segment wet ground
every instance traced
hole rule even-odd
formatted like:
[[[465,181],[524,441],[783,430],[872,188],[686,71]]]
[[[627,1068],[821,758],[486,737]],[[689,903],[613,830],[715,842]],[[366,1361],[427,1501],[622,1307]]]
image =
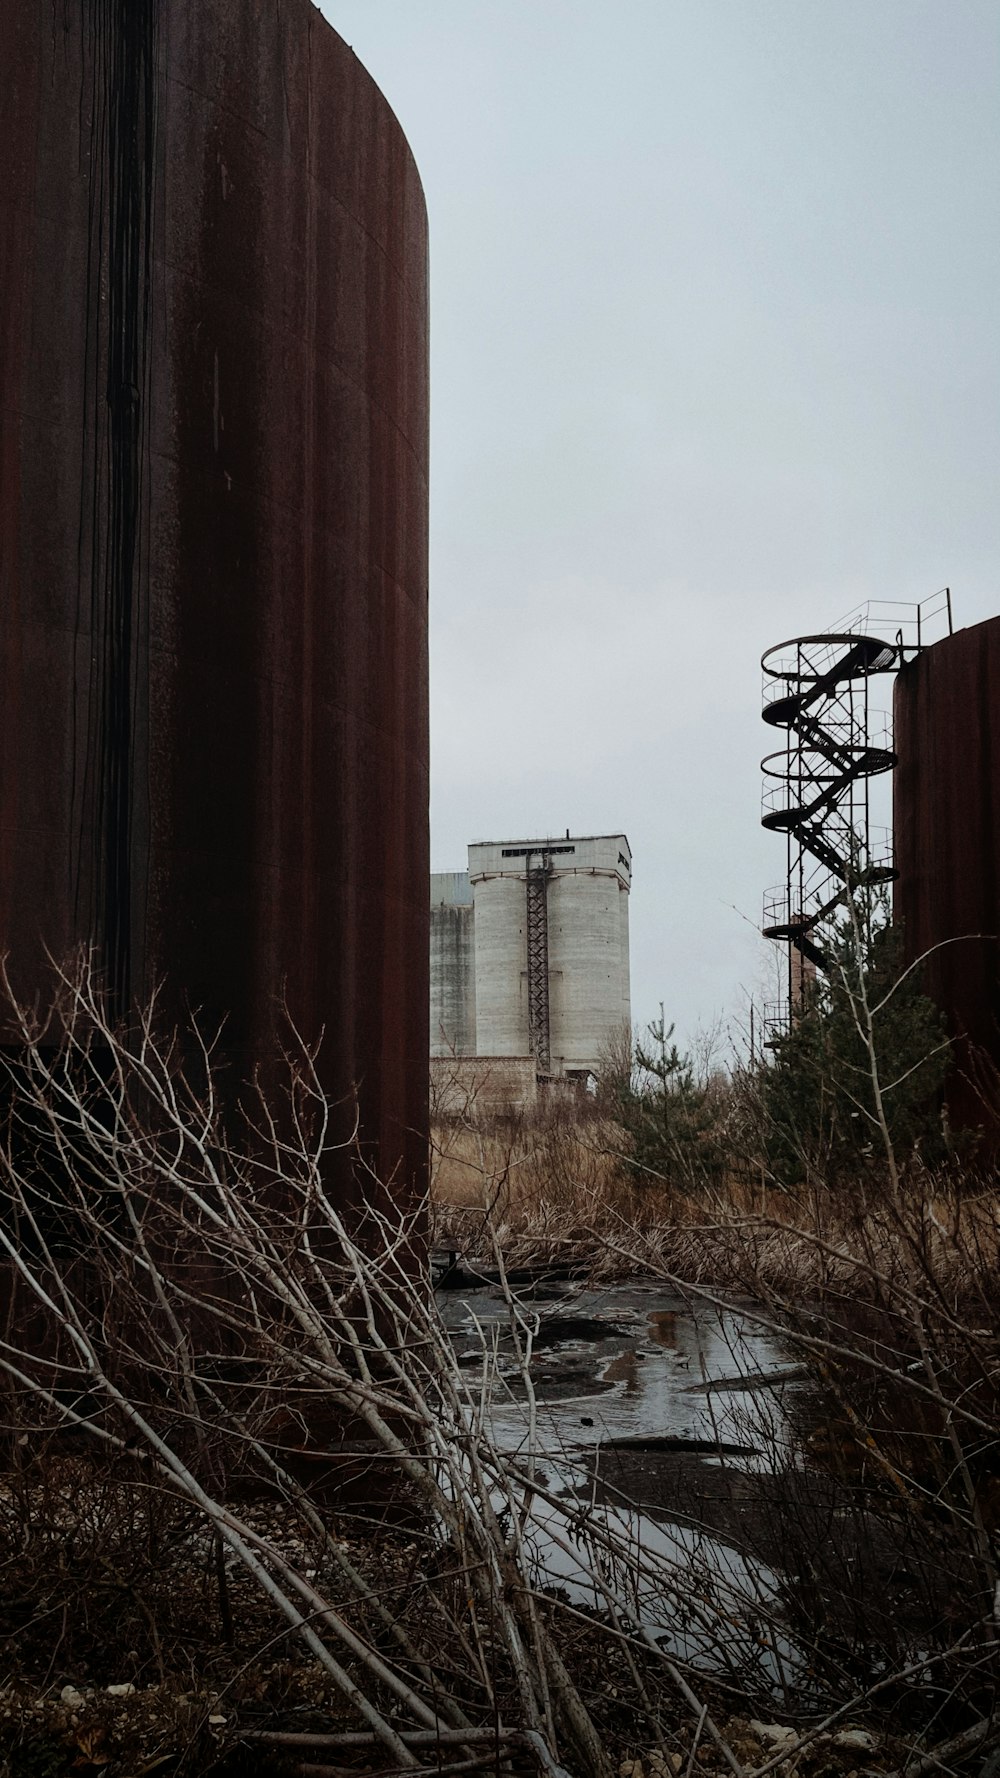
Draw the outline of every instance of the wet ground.
[[[634,1281],[596,1293],[568,1281],[516,1291],[522,1323],[532,1338],[531,1382],[538,1402],[542,1446],[620,1457],[697,1455],[705,1460],[739,1456],[749,1467],[780,1468],[792,1459],[796,1441],[789,1409],[793,1394],[802,1395],[804,1378],[772,1335],[756,1327],[746,1306],[734,1301],[721,1309],[665,1293],[662,1285]],[[524,1392],[506,1302],[498,1284],[440,1292],[439,1300],[461,1364],[472,1372],[481,1368],[484,1341],[497,1351],[501,1382],[494,1399],[494,1422],[503,1444],[515,1449],[524,1437]]]
[[[733,1513],[732,1482],[784,1471],[796,1459],[794,1438],[784,1396],[802,1383],[773,1339],[759,1331],[738,1303],[719,1310],[665,1294],[662,1285],[636,1281],[595,1293],[570,1280],[517,1287],[517,1333],[500,1285],[467,1280],[439,1296],[460,1363],[478,1381],[485,1351],[495,1359],[492,1428],[501,1446],[524,1459],[532,1447],[549,1500],[535,1500],[529,1526],[541,1580],[594,1607],[604,1604],[594,1551],[572,1522],[581,1503],[589,1507],[592,1525],[634,1551],[646,1572],[632,1587],[634,1610],[658,1641],[686,1659],[715,1665],[720,1644],[728,1642],[741,1668],[750,1660],[778,1687],[800,1663],[783,1636],[760,1638],[760,1620],[779,1611],[779,1582],[769,1565],[747,1547]],[[531,1333],[530,1379],[536,1405],[533,1444],[527,1392],[515,1343],[525,1350]],[[678,1609],[678,1595],[689,1592],[701,1602],[694,1619]],[[748,1389],[748,1378],[769,1380]]]
[[[735,1666],[753,1661],[775,1691],[801,1690],[816,1640],[832,1645],[858,1637],[860,1620],[873,1663],[876,1645],[904,1642],[941,1609],[941,1582],[928,1568],[925,1532],[872,1511],[862,1495],[810,1459],[805,1439],[819,1412],[809,1380],[777,1338],[754,1323],[751,1305],[734,1300],[721,1307],[671,1294],[656,1282],[634,1280],[596,1293],[571,1279],[517,1281],[521,1350],[531,1329],[530,1379],[536,1402],[535,1457],[550,1500],[533,1507],[532,1525],[541,1579],[590,1604],[602,1604],[591,1555],[567,1527],[581,1502],[652,1564],[637,1609],[658,1640],[690,1659],[716,1665],[727,1638]],[[499,1444],[524,1458],[531,1444],[527,1396],[506,1300],[498,1283],[458,1274],[457,1286],[438,1295],[460,1362],[472,1381],[481,1377],[484,1349],[496,1356],[491,1418]],[[704,1611],[693,1629],[678,1612],[678,1590],[697,1593]]]

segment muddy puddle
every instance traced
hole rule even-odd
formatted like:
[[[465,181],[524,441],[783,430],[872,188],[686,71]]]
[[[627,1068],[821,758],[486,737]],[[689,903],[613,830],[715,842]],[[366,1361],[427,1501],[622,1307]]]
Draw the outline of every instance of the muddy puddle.
[[[889,1512],[812,1450],[825,1411],[781,1341],[755,1324],[750,1305],[734,1299],[721,1308],[671,1295],[653,1281],[632,1281],[596,1293],[569,1279],[517,1283],[520,1312],[533,1329],[532,1397],[528,1399],[499,1285],[465,1275],[459,1288],[438,1293],[461,1366],[480,1397],[484,1348],[491,1354],[488,1410],[496,1442],[510,1454],[521,1479],[504,1506],[512,1524],[523,1522],[528,1559],[542,1588],[558,1588],[583,1607],[620,1612],[663,1650],[777,1702],[818,1707],[837,1693],[843,1649],[862,1648],[865,1683],[908,1664],[926,1645],[927,1624],[941,1619],[972,1582],[937,1560],[920,1515]],[[526,1491],[522,1478],[531,1470],[537,1487]]]
[[[746,1466],[770,1469],[794,1461],[796,1438],[789,1409],[791,1392],[802,1393],[802,1377],[774,1337],[755,1326],[746,1308],[735,1303],[721,1309],[665,1295],[662,1286],[631,1283],[597,1293],[568,1285],[546,1288],[541,1298],[520,1290],[515,1294],[533,1331],[532,1383],[537,1402],[540,1443],[545,1450],[587,1450],[626,1457],[695,1455],[704,1461],[739,1457]],[[499,1286],[442,1292],[439,1299],[460,1363],[473,1374],[481,1369],[483,1342],[496,1349],[500,1381],[494,1393],[493,1419],[504,1447],[517,1450],[525,1435],[524,1394],[506,1307]]]
[[[467,1279],[464,1286],[438,1295],[460,1362],[474,1384],[481,1379],[484,1348],[496,1360],[490,1411],[496,1441],[523,1465],[533,1458],[546,1497],[534,1499],[525,1531],[541,1584],[560,1588],[580,1603],[601,1609],[624,1599],[629,1613],[660,1646],[689,1662],[745,1676],[749,1668],[774,1693],[800,1692],[805,1666],[783,1621],[780,1535],[767,1536],[768,1506],[801,1469],[796,1424],[805,1383],[778,1341],[758,1328],[739,1302],[719,1309],[666,1294],[661,1285],[634,1282],[595,1293],[570,1282],[516,1290],[522,1313],[532,1329],[534,1409],[530,1408],[500,1287]]]

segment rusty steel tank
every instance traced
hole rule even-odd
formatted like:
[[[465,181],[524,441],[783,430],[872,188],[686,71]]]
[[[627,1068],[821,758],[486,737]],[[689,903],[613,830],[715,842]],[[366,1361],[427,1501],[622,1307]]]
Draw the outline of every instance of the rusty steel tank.
[[[0,17],[5,102],[0,118],[0,938],[20,993],[46,992],[48,960],[91,942],[103,962],[114,1007],[124,1013],[162,981],[169,1018],[224,1025],[222,1051],[230,1080],[274,1059],[286,1009],[304,1040],[319,1040],[322,1081],[350,1128],[356,1090],[363,1154],[377,1174],[407,1191],[421,1187],[425,1165],[428,989],[427,488],[428,425],[426,212],[417,170],[397,119],[353,53],[306,0],[5,0]]]
[[[895,856],[899,874],[895,890],[895,914],[903,922],[905,954],[911,961],[928,953],[922,965],[922,986],[943,1011],[956,1044],[955,1061],[947,1091],[949,1113],[956,1127],[984,1127],[990,1151],[1000,1150],[1000,914],[1000,616],[955,633],[928,648],[899,672],[895,690],[895,744],[898,756],[894,796]]]

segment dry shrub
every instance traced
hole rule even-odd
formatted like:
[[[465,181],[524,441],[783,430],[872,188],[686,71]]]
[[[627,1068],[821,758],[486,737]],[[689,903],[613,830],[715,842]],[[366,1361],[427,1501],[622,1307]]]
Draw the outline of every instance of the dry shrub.
[[[994,1513],[987,1483],[1000,1442],[996,1215],[991,1199],[888,1170],[880,1192],[779,1194],[754,1190],[678,1197],[621,1181],[613,1130],[599,1121],[454,1133],[453,1159],[479,1179],[478,1202],[439,1207],[490,1254],[507,1304],[509,1371],[484,1330],[477,1375],[459,1364],[418,1263],[420,1226],[372,1212],[363,1228],[348,1228],[324,1186],[329,1113],[307,1052],[292,1057],[293,1142],[260,1106],[254,1141],[241,1148],[149,1016],[131,1036],[108,1027],[98,986],[87,969],[66,981],[54,1033],[12,1002],[22,1039],[0,1152],[0,1242],[32,1314],[8,1320],[0,1359],[7,1386],[4,1556],[13,1588],[26,1552],[54,1558],[55,1681],[111,1631],[110,1590],[154,1616],[139,1657],[153,1675],[180,1658],[183,1610],[164,1582],[201,1563],[206,1638],[237,1643],[244,1670],[263,1672],[271,1649],[294,1645],[326,1686],[316,1705],[332,1748],[343,1747],[344,1722],[391,1771],[429,1771],[449,1748],[464,1771],[486,1761],[483,1737],[506,1737],[489,1761],[531,1757],[547,1774],[607,1778],[622,1752],[656,1753],[661,1773],[715,1763],[762,1774],[817,1747],[827,1721],[774,1754],[725,1732],[726,1711],[773,1708],[759,1658],[793,1628],[807,1663],[801,1695],[789,1686],[783,1709],[797,1719],[859,1711],[935,1740],[940,1765],[991,1743],[996,1669]],[[823,1498],[774,1488],[773,1547],[798,1565],[776,1604],[711,1574],[718,1529],[696,1519],[697,1567],[660,1554],[586,1491],[574,1500],[552,1486],[538,1439],[532,1360],[538,1313],[509,1289],[509,1262],[521,1252],[618,1274],[636,1264],[712,1302],[722,1279],[754,1293],[756,1316],[788,1340],[821,1383],[830,1444],[845,1454]],[[829,1554],[846,1513],[863,1528],[894,1526],[898,1549],[934,1556],[917,1574],[929,1606],[923,1622],[899,1626]],[[402,1536],[380,1530],[360,1550],[346,1534],[343,1496],[328,1490],[335,1440],[370,1488],[376,1474],[415,1510]],[[590,1613],[543,1588],[529,1545],[535,1505],[542,1504],[570,1552],[585,1551],[602,1604]],[[525,1403],[525,1444],[515,1457],[497,1443],[490,1404],[514,1379]],[[696,1623],[720,1677],[712,1681],[669,1652],[669,1627]],[[24,1458],[24,1433],[52,1444],[35,1465]],[[86,1071],[96,1043],[116,1064]],[[44,1639],[24,1650],[38,1675]],[[732,1549],[749,1549],[743,1531],[728,1529]]]
[[[538,1460],[531,1361],[536,1318],[507,1290],[511,1348],[527,1405],[525,1449],[514,1457],[496,1440],[491,1403],[501,1386],[498,1350],[484,1335],[478,1378],[459,1364],[422,1269],[423,1216],[396,1211],[376,1179],[364,1221],[348,1225],[327,1187],[331,1113],[308,1050],[290,1051],[287,1105],[255,1104],[243,1129],[222,1118],[209,1054],[163,1036],[150,1009],[126,1032],[108,1023],[99,982],[88,964],[63,976],[58,1004],[44,1020],[7,992],[6,1016],[18,1026],[17,1054],[0,1058],[8,1089],[0,1152],[0,1241],[9,1296],[0,1362],[7,1441],[0,1556],[14,1585],[25,1553],[51,1553],[52,1646],[23,1644],[24,1678],[43,1684],[104,1678],[119,1634],[136,1635],[127,1610],[117,1628],[107,1589],[150,1614],[139,1666],[169,1673],[181,1656],[185,1582],[201,1567],[205,1647],[186,1650],[200,1678],[229,1641],[248,1670],[260,1674],[274,1648],[294,1648],[323,1682],[321,1731],[340,1746],[346,1717],[365,1754],[397,1773],[440,1767],[443,1748],[461,1771],[516,1755],[561,1778],[564,1760],[582,1778],[609,1778],[622,1740],[679,1756],[681,1720],[738,1772],[741,1766],[691,1674],[648,1631],[638,1599],[673,1600],[699,1621],[724,1670],[759,1696],[754,1668],[730,1647],[735,1590],[699,1575],[697,1586],[590,1506],[556,1497]],[[589,1614],[542,1590],[532,1546],[535,1503],[560,1516],[556,1534],[587,1558],[607,1608]],[[345,1535],[345,1488],[353,1479],[397,1526],[357,1548]],[[26,1437],[38,1460],[21,1459]]]
[[[459,1249],[468,1259],[491,1259],[498,1243],[508,1264],[567,1264],[605,1276],[622,1265],[607,1245],[607,1236],[666,1227],[672,1215],[673,1194],[663,1181],[638,1187],[621,1166],[621,1131],[605,1121],[564,1109],[555,1115],[495,1119],[487,1124],[439,1123],[432,1132],[431,1208],[433,1241],[441,1247]]]
[[[752,1317],[778,1337],[813,1385],[801,1424],[807,1485],[787,1482],[758,1501],[758,1554],[780,1553],[789,1621],[814,1652],[815,1671],[833,1689],[877,1682],[884,1716],[947,1739],[947,1760],[962,1762],[990,1735],[1000,1665],[996,1633],[1000,1535],[1000,1200],[993,1180],[897,1165],[890,1145],[856,1178],[833,1190],[818,1181],[784,1190],[746,1174],[695,1194],[635,1187],[615,1168],[616,1132],[588,1123],[551,1130],[461,1134],[465,1172],[475,1186],[461,1206],[437,1204],[438,1228],[467,1253],[489,1259],[491,1242],[522,1263],[577,1265],[591,1279],[642,1272],[714,1306],[736,1291]],[[484,1207],[493,1204],[499,1224],[493,1227]]]
[[[437,1204],[477,1208],[492,1200],[504,1218],[527,1215],[540,1198],[561,1209],[592,1202],[595,1193],[623,1203],[620,1170],[616,1156],[621,1137],[615,1128],[564,1112],[555,1117],[495,1119],[479,1128],[461,1122],[437,1123],[432,1133],[432,1196]]]

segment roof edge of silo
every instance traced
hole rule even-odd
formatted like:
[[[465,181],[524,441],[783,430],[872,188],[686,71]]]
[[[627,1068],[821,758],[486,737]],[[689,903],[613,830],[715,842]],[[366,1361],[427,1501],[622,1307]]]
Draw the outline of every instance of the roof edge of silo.
[[[409,138],[396,110],[379,83],[354,48],[343,36],[315,0],[307,0],[310,10],[316,13],[323,26],[333,34],[353,59],[364,76],[376,93],[397,130],[410,164],[422,200],[425,219],[427,215],[427,201],[422,176]]]

